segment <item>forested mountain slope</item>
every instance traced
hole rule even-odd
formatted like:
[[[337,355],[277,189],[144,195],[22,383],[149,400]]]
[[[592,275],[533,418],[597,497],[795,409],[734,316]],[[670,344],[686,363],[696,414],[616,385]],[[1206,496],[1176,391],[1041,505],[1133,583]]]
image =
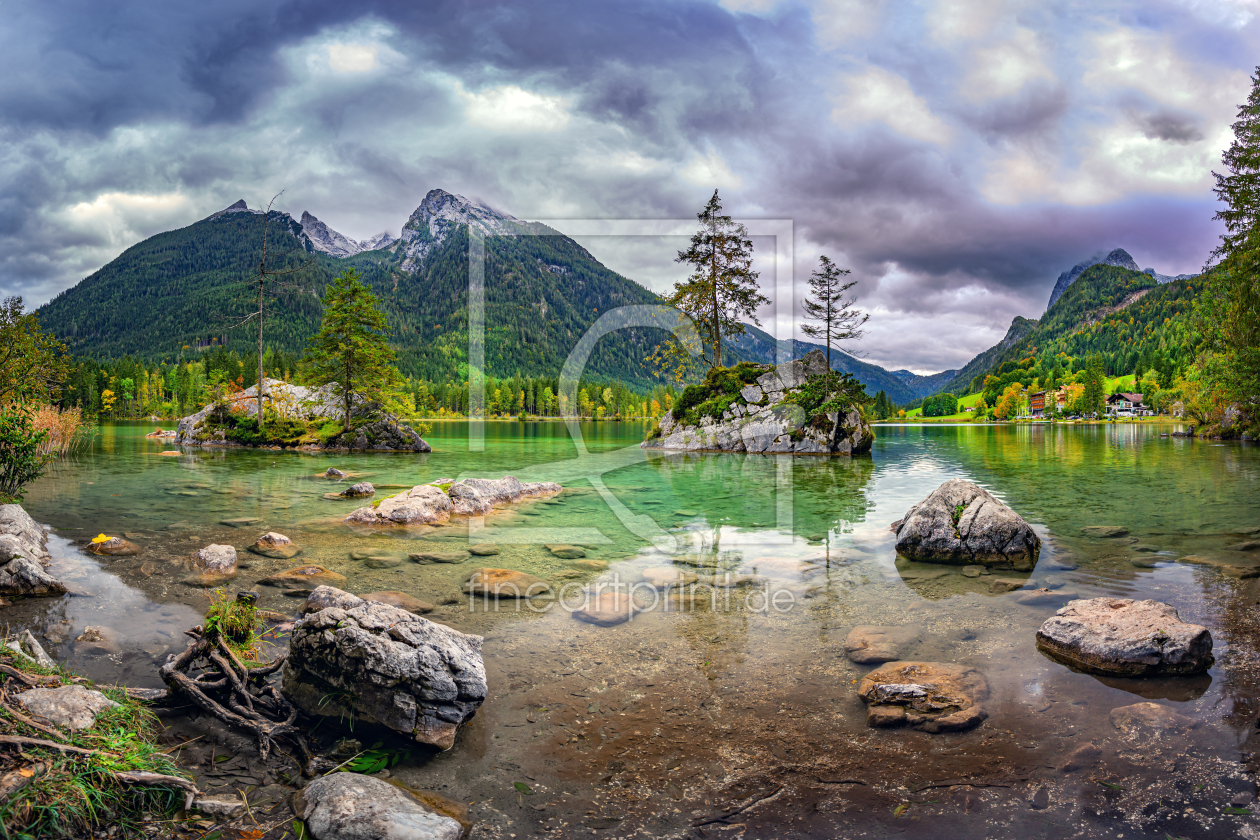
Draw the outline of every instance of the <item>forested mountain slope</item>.
[[[284,212],[266,215],[271,270],[298,269],[280,278],[269,301],[264,341],[275,350],[298,355],[319,325],[323,287],[349,266],[358,270],[381,298],[403,374],[435,382],[462,382],[468,375],[468,254],[470,225],[485,235],[485,360],[490,376],[556,376],[576,342],[601,315],[620,306],[660,303],[657,294],[606,267],[575,241],[541,225],[530,224],[442,190],[432,190],[402,227],[400,239],[383,233],[365,243],[354,242],[307,213],[305,226]],[[256,326],[243,320],[257,304],[255,277],[263,240],[263,215],[239,203],[185,228],[158,234],[136,245],[38,310],[44,326],[67,342],[73,353],[100,359],[130,357],[147,362],[174,361],[218,345],[245,354],[256,348]],[[589,374],[644,386],[656,380],[646,360],[665,333],[637,328],[601,338],[588,364]],[[951,371],[926,378],[902,371],[895,374],[840,352],[832,353],[834,367],[854,374],[873,394],[882,389],[894,402],[905,403],[931,392]],[[752,327],[735,345],[735,360],[776,361],[778,343],[765,332]],[[817,345],[792,340],[787,355],[797,359]]]

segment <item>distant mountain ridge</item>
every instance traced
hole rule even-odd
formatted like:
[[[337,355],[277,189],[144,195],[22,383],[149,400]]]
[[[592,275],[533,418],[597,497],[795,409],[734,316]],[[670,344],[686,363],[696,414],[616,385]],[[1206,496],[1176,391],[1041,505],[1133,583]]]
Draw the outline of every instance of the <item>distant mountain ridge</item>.
[[[1160,283],[1164,284],[1178,280],[1189,279],[1199,275],[1181,274],[1174,277],[1157,273],[1153,268],[1140,269],[1130,254],[1122,248],[1115,248],[1105,255],[1096,255],[1077,264],[1060,275],[1052,291],[1047,310],[1053,306],[1067,289],[1087,269],[1098,264],[1121,267],[1132,271],[1146,273]]]
[[[494,236],[486,239],[486,371],[495,377],[556,375],[574,344],[602,313],[619,306],[661,302],[657,294],[607,268],[578,243],[545,226],[524,222],[476,201],[435,188],[426,195],[395,237],[386,232],[359,243],[336,231],[307,211],[297,219],[273,210],[265,217],[275,269],[294,268],[293,287],[279,287],[265,330],[267,344],[299,354],[317,328],[321,309],[315,293],[346,268],[355,268],[381,298],[404,375],[436,381],[467,379],[468,266],[469,225],[485,234],[510,234],[528,226],[531,236]],[[189,356],[225,334],[228,348],[247,354],[254,345],[250,334],[230,331],[254,303],[247,286],[261,249],[263,211],[251,209],[241,200],[188,227],[155,235],[136,245],[38,310],[44,324],[77,354],[115,358],[127,355],[153,361]],[[646,385],[655,379],[645,360],[664,333],[639,328],[601,338],[590,361],[591,374]],[[932,392],[953,370],[925,378],[902,370],[895,374],[838,351],[832,354],[834,367],[854,374],[873,394],[883,389],[893,402],[906,403]],[[780,342],[752,326],[746,336],[733,342],[736,359],[776,362],[781,349],[796,359],[818,346],[805,341]]]

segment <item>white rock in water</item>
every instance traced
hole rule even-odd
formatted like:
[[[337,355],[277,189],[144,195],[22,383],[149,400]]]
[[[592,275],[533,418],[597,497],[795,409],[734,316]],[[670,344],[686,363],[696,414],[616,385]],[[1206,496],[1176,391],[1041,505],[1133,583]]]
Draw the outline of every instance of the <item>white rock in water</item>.
[[[1176,609],[1159,601],[1106,598],[1070,601],[1037,630],[1037,647],[1074,667],[1091,673],[1126,676],[1189,675],[1207,670],[1214,662],[1212,636],[1206,627],[1181,621]]]
[[[192,557],[193,566],[199,571],[217,574],[234,574],[237,569],[237,551],[232,545],[212,544],[195,551]]]
[[[433,810],[407,791],[376,778],[355,773],[339,772],[315,779],[295,795],[294,804],[296,813],[316,840],[459,840],[465,830],[459,821]]]

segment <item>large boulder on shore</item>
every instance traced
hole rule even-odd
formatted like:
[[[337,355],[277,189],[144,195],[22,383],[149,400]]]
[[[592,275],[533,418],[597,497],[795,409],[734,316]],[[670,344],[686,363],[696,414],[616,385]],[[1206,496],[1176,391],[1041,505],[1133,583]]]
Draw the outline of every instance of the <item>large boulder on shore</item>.
[[[1042,541],[1024,519],[986,490],[969,481],[954,479],[944,483],[906,513],[904,518],[892,526],[896,534],[896,551],[900,555],[916,561],[960,565],[981,565],[1029,572],[1035,564]]]
[[[0,505],[0,534],[15,536],[32,556],[42,561],[50,559],[47,549],[47,533],[19,504]]]
[[[50,557],[46,547],[48,534],[18,504],[0,505],[0,596],[55,596],[67,593],[65,586],[45,570]]]
[[[328,774],[312,781],[294,795],[294,811],[315,840],[459,840],[464,834],[467,815],[465,808],[462,821],[456,816],[442,811],[461,806],[451,802],[446,809],[435,808],[432,794],[425,802],[417,794],[379,778],[348,772]]]
[[[828,373],[827,361],[821,351],[814,350],[799,359],[777,366],[760,366],[761,373],[735,395],[714,392],[710,396],[729,400],[729,407],[718,416],[701,416],[695,425],[687,425],[685,413],[676,418],[674,412],[667,412],[650,438],[642,444],[642,448],[672,451],[717,451],[763,453],[829,455],[857,455],[869,451],[875,437],[857,405],[810,419],[795,401],[810,379]]]
[[[1080,670],[1096,674],[1126,676],[1187,675],[1203,672],[1213,664],[1213,641],[1209,630],[1202,626],[1182,621],[1176,609],[1159,601],[1104,598],[1071,601],[1044,623],[1036,634],[1038,649]]]
[[[312,716],[335,720],[352,718],[388,727],[421,743],[451,749],[458,727],[473,716],[487,696],[486,675],[481,653],[483,637],[458,632],[397,607],[370,601],[348,609],[329,607],[309,614],[297,622],[291,634],[290,655],[284,667],[283,691],[294,704]]]

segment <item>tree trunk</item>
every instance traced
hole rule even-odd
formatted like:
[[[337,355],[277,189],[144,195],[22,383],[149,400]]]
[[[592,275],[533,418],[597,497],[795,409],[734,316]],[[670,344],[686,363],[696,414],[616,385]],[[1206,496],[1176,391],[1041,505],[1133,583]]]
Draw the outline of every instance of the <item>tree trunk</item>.
[[[713,300],[713,332],[715,360],[714,367],[722,367],[721,352],[720,319],[718,310],[717,269],[717,248],[715,243],[711,259],[711,284]]]
[[[256,386],[258,426],[260,433],[263,429],[263,392],[264,388],[263,353],[263,340],[264,290],[265,274],[260,266],[258,312],[258,377]]]

